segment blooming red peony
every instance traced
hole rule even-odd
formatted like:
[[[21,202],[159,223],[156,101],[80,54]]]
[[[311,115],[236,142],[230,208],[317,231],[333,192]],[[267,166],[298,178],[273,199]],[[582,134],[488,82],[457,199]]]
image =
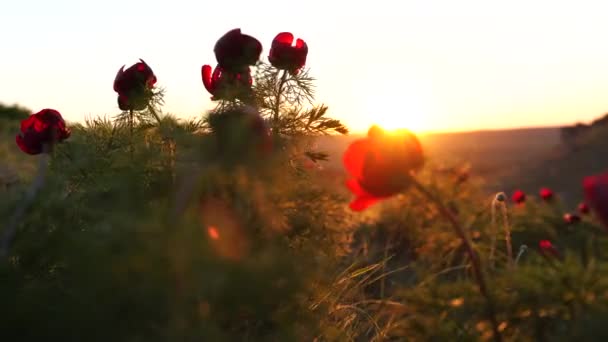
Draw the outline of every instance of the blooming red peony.
[[[114,89],[118,94],[118,105],[121,110],[142,110],[146,108],[153,94],[151,90],[158,81],[152,70],[141,58],[140,61],[124,71],[124,64],[119,70],[114,81]]]
[[[608,228],[608,173],[585,177],[583,181],[583,186],[586,202],[594,212],[607,230]]]
[[[541,198],[545,201],[550,201],[553,199],[554,195],[553,191],[551,189],[547,188],[541,188],[539,192]]]
[[[252,94],[251,92],[252,78],[248,67],[242,72],[236,73],[226,72],[219,64],[212,73],[212,68],[208,65],[204,65],[201,70],[201,74],[203,83],[208,92],[213,95],[211,99],[215,101],[218,100],[233,100],[237,98],[245,101],[251,98]]]
[[[526,198],[526,194],[521,190],[517,190],[513,193],[512,197],[512,201],[518,204],[522,204],[525,202]]]
[[[248,35],[242,34],[239,27],[228,32],[217,41],[214,48],[214,52],[218,63],[224,71],[231,73],[239,73],[243,72],[245,68],[255,65],[259,59],[262,51],[262,44],[255,38]]]
[[[421,168],[424,164],[423,150],[416,136],[407,130],[403,130],[390,134],[373,125],[368,132],[367,137],[354,142],[348,147],[343,156],[343,163],[349,174],[353,177],[346,182],[347,186],[356,197],[350,204],[351,210],[362,211],[380,200],[390,197],[406,189],[411,183],[411,174]]]
[[[39,112],[28,117],[28,118],[21,121],[20,133],[16,137],[16,143],[23,152],[33,155],[45,152],[45,144],[49,150],[54,143],[63,141],[71,135],[71,131],[66,125],[60,113],[53,109],[44,109]]]
[[[305,65],[308,52],[308,47],[305,41],[301,39],[297,39],[294,45],[294,37],[292,33],[288,32],[282,32],[275,37],[272,43],[268,58],[271,64],[278,69],[287,70],[296,75],[300,69]]]

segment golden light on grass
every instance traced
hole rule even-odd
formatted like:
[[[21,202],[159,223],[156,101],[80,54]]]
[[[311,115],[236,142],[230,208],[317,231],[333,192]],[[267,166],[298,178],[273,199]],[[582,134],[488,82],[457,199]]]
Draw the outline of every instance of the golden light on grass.
[[[464,298],[460,297],[458,298],[456,298],[450,301],[450,305],[453,307],[459,307],[463,305],[464,303]]]
[[[209,226],[207,229],[208,234],[211,239],[215,240],[219,240],[220,236],[217,228],[213,226]]]
[[[243,229],[243,227],[237,214],[228,204],[223,201],[216,199],[205,199],[201,205],[201,221],[209,239],[211,248],[216,252],[218,256],[235,261],[240,260],[247,255],[249,248],[249,241]]]

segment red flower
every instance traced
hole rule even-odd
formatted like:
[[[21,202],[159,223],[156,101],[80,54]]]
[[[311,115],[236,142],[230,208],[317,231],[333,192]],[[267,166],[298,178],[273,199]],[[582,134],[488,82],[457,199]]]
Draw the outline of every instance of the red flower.
[[[541,188],[539,193],[541,198],[545,201],[549,201],[553,199],[554,195],[553,191],[551,189],[547,188]]]
[[[28,118],[21,121],[20,133],[16,137],[16,143],[23,152],[33,155],[45,152],[45,144],[50,149],[51,145],[56,142],[60,142],[66,139],[71,135],[71,131],[66,125],[61,115],[58,111],[51,109],[44,109],[39,112],[28,117]]]
[[[541,240],[539,241],[539,245],[540,251],[544,254],[551,254],[557,257],[559,257],[559,253],[554,245],[548,240]]]
[[[305,65],[308,52],[308,45],[301,39],[297,39],[294,46],[294,37],[292,33],[286,32],[282,32],[275,37],[272,43],[268,58],[271,64],[278,69],[287,70],[294,74],[295,74]]]
[[[114,81],[114,90],[119,94],[118,99],[118,105],[121,110],[142,110],[146,108],[152,96],[151,88],[153,88],[157,81],[157,79],[152,70],[141,58],[140,61],[124,71],[124,65],[120,68]]]
[[[578,215],[567,213],[565,214],[564,215],[564,221],[569,224],[573,224],[577,223],[581,221],[581,219]]]
[[[406,130],[389,135],[377,126],[372,126],[368,132],[368,136],[352,143],[345,152],[343,156],[343,162],[346,169],[353,178],[348,180],[345,185],[357,196],[350,204],[351,210],[362,211],[378,201],[392,196],[406,189],[411,184],[411,174],[421,168],[424,163],[423,151],[419,142],[415,135]]]
[[[586,201],[590,207],[598,217],[605,227],[608,229],[608,172],[603,174],[585,177],[583,181],[583,185]]]
[[[228,32],[217,41],[214,48],[214,52],[218,63],[224,71],[231,73],[242,73],[246,67],[255,65],[259,59],[262,51],[262,44],[255,38],[248,35],[242,34],[239,27]]]
[[[540,246],[541,250],[545,250],[553,248],[553,247],[552,243],[548,240],[540,240],[539,243],[539,248]]]
[[[526,197],[525,193],[521,190],[517,190],[513,193],[512,197],[512,201],[518,204],[521,204],[525,202],[526,198]]]
[[[201,70],[202,80],[205,87],[209,93],[213,95],[211,99],[215,101],[218,100],[233,100],[238,98],[244,101],[251,99],[252,93],[251,94],[252,79],[249,68],[237,73],[229,72],[225,71],[219,64],[212,73],[212,68],[208,65],[204,65]]]
[[[589,213],[589,206],[585,203],[583,202],[578,205],[578,211],[582,214],[584,215]]]

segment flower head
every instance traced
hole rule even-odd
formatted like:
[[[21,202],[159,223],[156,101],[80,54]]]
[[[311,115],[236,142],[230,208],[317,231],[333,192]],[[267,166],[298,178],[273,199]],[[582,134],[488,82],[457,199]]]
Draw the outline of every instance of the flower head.
[[[406,189],[411,183],[411,174],[421,168],[424,164],[423,152],[420,144],[415,135],[408,131],[403,130],[394,134],[389,134],[376,126],[372,126],[368,132],[368,136],[352,143],[345,152],[343,156],[343,162],[346,169],[353,178],[349,179],[346,184],[350,191],[354,193],[356,197],[350,205],[351,209],[357,211],[363,210],[380,200],[390,197]]]
[[[554,196],[554,194],[552,190],[548,188],[541,188],[539,192],[539,194],[542,199],[542,200],[547,201],[547,202],[552,200]]]
[[[119,70],[115,78],[113,88],[118,94],[118,105],[121,110],[142,110],[146,108],[153,94],[151,90],[158,81],[152,70],[141,58],[140,61],[124,71],[124,64]]]
[[[53,109],[44,109],[36,113],[21,121],[20,133],[16,137],[16,143],[23,152],[33,155],[45,152],[45,144],[49,149],[55,142],[60,142],[66,139],[71,135],[71,131],[66,125],[60,113]]]
[[[556,247],[553,245],[551,241],[547,240],[540,240],[539,243],[539,248],[541,252],[541,253],[546,255],[550,254],[556,257],[560,256],[558,251]]]
[[[280,32],[274,39],[272,43],[268,58],[271,64],[275,67],[279,69],[287,70],[295,74],[305,65],[308,52],[308,47],[305,41],[299,38],[294,42],[294,37],[292,33],[288,32]]]
[[[224,70],[230,73],[241,73],[244,69],[256,64],[260,57],[262,50],[262,44],[255,38],[248,35],[242,34],[239,27],[228,32],[219,39],[215,44],[214,51],[218,64]]]
[[[565,213],[563,217],[565,222],[569,224],[575,224],[581,221],[581,218],[577,215],[569,213]]]
[[[512,197],[512,201],[518,204],[522,204],[525,202],[526,198],[526,194],[521,190],[517,190],[513,193]]]
[[[539,243],[539,248],[540,246],[541,250],[545,250],[553,248],[553,247],[552,243],[548,240],[540,240]]]
[[[583,178],[583,185],[586,202],[594,212],[607,230],[608,228],[608,173],[596,175]]]
[[[252,78],[248,67],[237,73],[225,71],[219,64],[213,71],[210,65],[204,65],[201,70],[201,74],[203,83],[208,92],[213,95],[211,99],[215,101],[218,100],[229,100],[240,99],[246,102],[252,99]]]

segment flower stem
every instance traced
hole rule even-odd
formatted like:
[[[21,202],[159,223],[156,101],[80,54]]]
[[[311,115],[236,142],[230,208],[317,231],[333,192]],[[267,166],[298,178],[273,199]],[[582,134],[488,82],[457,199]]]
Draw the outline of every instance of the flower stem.
[[[39,163],[37,175],[27,192],[23,201],[17,208],[4,230],[2,238],[0,242],[0,258],[5,258],[8,254],[10,248],[15,235],[18,224],[34,200],[38,192],[43,187],[48,165],[48,146],[44,145],[43,148],[43,152],[39,157]]]
[[[481,294],[486,300],[487,315],[492,325],[494,340],[498,342],[503,340],[499,330],[495,312],[494,303],[488,290],[482,270],[481,262],[471,243],[465,233],[464,229],[455,217],[435,195],[428,190],[421,184],[412,178],[412,181],[417,190],[423,194],[428,200],[434,203],[442,216],[448,221],[449,221],[458,237],[461,239],[471,262],[476,281]]]
[[[133,109],[129,109],[129,120],[130,138],[130,149],[131,157],[133,154],[133,140],[134,124],[134,120]]]
[[[278,131],[280,111],[281,99],[282,99],[283,91],[284,86],[287,80],[287,71],[283,69],[276,94],[274,106],[273,117],[273,124],[275,133],[279,132]]]

